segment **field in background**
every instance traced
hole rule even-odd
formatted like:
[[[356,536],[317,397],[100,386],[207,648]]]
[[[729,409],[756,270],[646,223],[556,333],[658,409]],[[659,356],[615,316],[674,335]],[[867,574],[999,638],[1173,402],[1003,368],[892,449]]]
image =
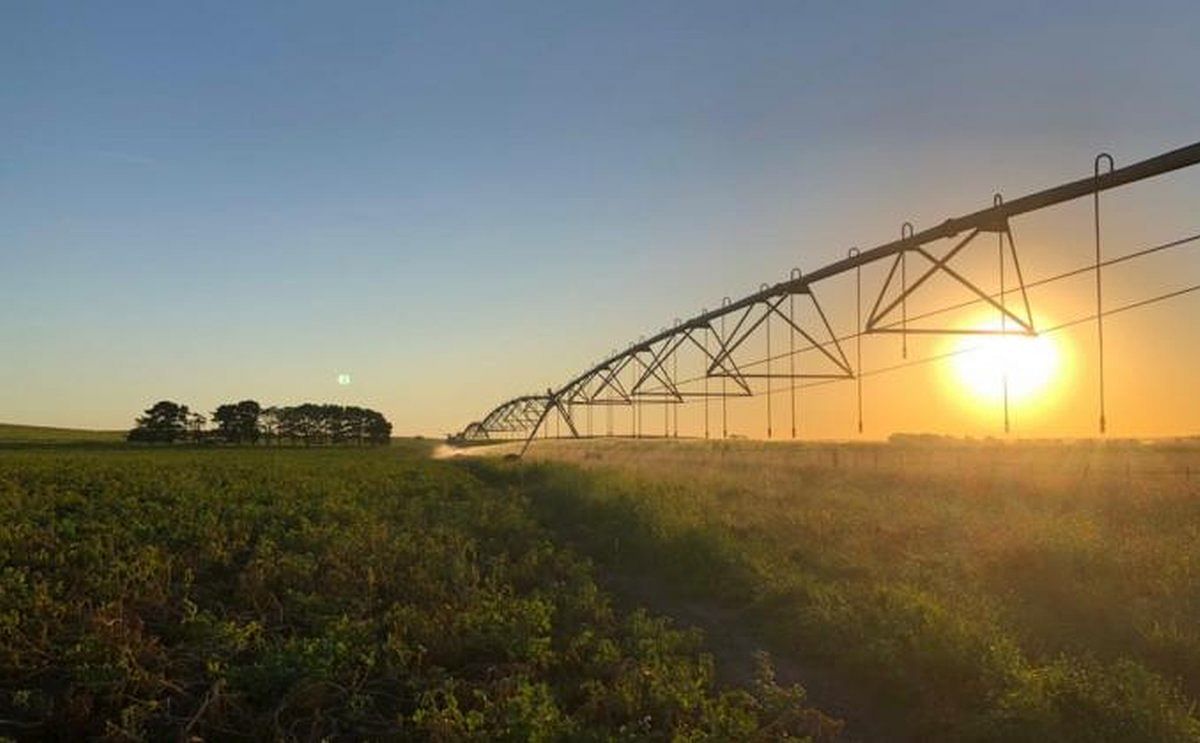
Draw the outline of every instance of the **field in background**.
[[[1124,480],[1137,480],[1142,486],[1169,487],[1200,486],[1200,438],[1139,441],[1115,440],[1105,443],[1088,440],[1035,440],[1010,442],[917,436],[898,436],[896,442],[869,442],[865,443],[679,439],[657,438],[536,439],[525,456],[528,461],[555,461],[589,465],[605,463],[661,474],[656,464],[669,468],[684,465],[690,470],[723,471],[782,467],[786,469],[815,467],[865,472],[952,475],[956,472],[968,474],[1013,477],[1061,488],[1103,483],[1110,487]],[[467,448],[441,446],[436,456],[503,456],[520,452],[522,442],[513,441],[490,444],[477,443]]]
[[[103,444],[124,441],[126,431],[103,431],[9,424],[0,423],[0,445],[43,444]]]
[[[1194,706],[1200,693],[1200,449],[1186,441],[1157,446],[1072,444],[794,445],[784,443],[603,440],[578,442],[536,441],[527,456],[539,465],[480,460],[477,466],[530,495],[543,522],[574,547],[593,557],[616,584],[693,613],[709,611],[720,625],[732,624],[811,678],[828,674],[859,693],[860,713],[886,721],[883,737],[1027,740],[1193,740],[1200,737]]]

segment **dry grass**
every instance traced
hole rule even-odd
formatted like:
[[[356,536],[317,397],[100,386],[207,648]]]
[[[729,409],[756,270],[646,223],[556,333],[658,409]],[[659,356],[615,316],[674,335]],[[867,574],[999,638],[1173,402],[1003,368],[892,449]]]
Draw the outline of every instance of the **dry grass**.
[[[547,465],[521,468],[526,487],[540,493],[546,518],[613,567],[660,574],[685,592],[740,607],[774,645],[824,660],[898,705],[912,730],[956,737],[1026,737],[1075,730],[1085,739],[1149,739],[1200,735],[1189,708],[1200,696],[1200,451],[1188,445],[996,444],[921,446],[602,440],[586,442],[538,441],[529,452],[533,461],[569,463],[590,471]]]

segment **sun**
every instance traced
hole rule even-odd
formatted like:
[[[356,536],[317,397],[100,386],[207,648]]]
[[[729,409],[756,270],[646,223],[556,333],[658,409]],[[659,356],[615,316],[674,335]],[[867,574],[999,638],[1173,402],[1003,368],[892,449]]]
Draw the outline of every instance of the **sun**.
[[[1052,388],[1058,376],[1061,365],[1061,355],[1053,340],[1044,335],[1031,336],[1013,332],[1007,334],[964,336],[956,340],[951,361],[953,377],[959,388],[973,401],[983,404],[1000,403],[1005,397],[1006,389],[1009,403],[1015,405],[1030,405],[1043,400]],[[971,325],[975,329],[993,331],[1000,330],[999,320]]]

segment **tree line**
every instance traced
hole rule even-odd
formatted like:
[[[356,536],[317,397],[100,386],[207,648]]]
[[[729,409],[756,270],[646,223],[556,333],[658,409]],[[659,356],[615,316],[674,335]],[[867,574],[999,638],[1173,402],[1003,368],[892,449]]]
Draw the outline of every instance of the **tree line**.
[[[147,443],[224,443],[234,444],[377,445],[390,443],[392,425],[381,413],[362,407],[307,403],[299,405],[263,407],[256,401],[245,400],[218,406],[209,419],[181,404],[171,401],[160,401],[136,418],[136,425],[127,435],[127,441]]]

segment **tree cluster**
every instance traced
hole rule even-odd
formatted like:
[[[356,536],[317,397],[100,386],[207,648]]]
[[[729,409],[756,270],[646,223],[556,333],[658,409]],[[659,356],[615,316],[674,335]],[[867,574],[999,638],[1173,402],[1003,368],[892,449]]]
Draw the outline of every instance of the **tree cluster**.
[[[136,424],[126,437],[129,442],[163,443],[190,442],[195,443],[341,445],[388,444],[393,426],[380,412],[360,407],[307,403],[295,406],[263,407],[253,399],[221,405],[210,416],[215,427],[208,427],[209,420],[183,405],[170,401],[160,401],[136,418]]]

